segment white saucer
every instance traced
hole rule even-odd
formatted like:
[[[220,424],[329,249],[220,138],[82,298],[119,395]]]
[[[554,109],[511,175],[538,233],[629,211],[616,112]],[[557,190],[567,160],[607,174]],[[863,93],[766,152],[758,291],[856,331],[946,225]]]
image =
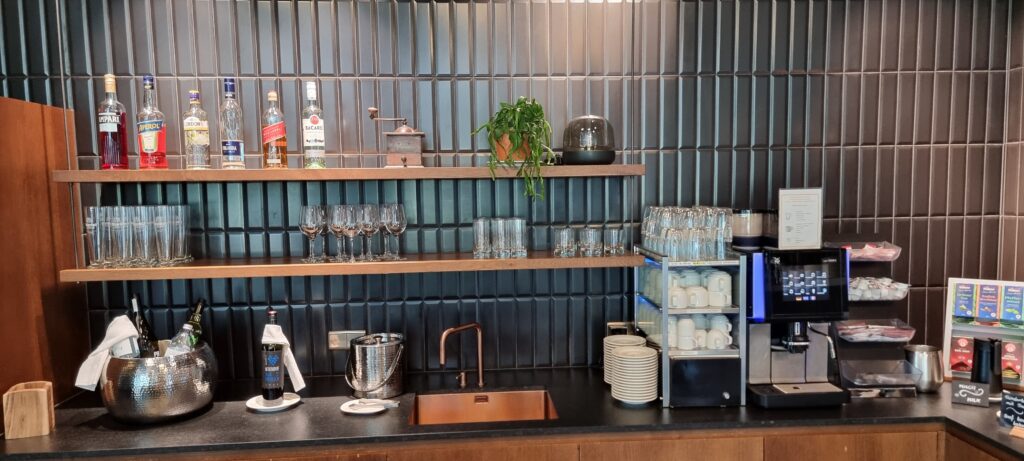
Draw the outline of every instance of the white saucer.
[[[370,404],[360,403],[360,399],[354,399],[343,403],[340,407],[341,411],[348,414],[359,415],[368,415],[380,413],[388,409],[384,406],[379,404],[368,403]]]
[[[283,398],[275,405],[268,405],[261,395],[250,398],[246,403],[247,408],[257,412],[274,412],[283,410],[291,407],[300,402],[301,398],[298,394],[287,392],[283,394]]]

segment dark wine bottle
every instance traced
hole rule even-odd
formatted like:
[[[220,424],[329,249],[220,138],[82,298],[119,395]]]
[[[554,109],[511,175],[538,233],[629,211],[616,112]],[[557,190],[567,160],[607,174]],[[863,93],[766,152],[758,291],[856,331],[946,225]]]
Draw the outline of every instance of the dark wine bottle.
[[[262,343],[263,359],[262,382],[262,396],[265,402],[269,404],[278,404],[283,397],[283,346],[280,344]],[[276,325],[276,311],[271,308],[268,311],[268,324]]]
[[[192,325],[195,337],[198,338],[202,333],[202,324],[201,326],[202,314],[206,303],[206,299],[200,299],[191,311],[188,319],[186,323]]]
[[[139,333],[138,339],[138,345],[141,358],[151,358],[156,356],[158,350],[157,346],[152,337],[151,333],[152,329],[144,313],[140,308],[137,294],[133,294],[132,299],[131,317]]]

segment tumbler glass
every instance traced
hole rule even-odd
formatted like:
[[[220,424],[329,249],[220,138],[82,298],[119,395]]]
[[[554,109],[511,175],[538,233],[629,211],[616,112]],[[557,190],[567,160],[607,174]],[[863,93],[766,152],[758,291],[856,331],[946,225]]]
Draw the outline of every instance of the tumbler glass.
[[[592,257],[601,256],[603,248],[602,247],[600,231],[598,229],[590,228],[582,228],[579,233],[579,247],[581,256],[588,257]]]
[[[495,258],[509,258],[511,254],[511,247],[508,230],[509,224],[509,220],[505,218],[494,218],[491,222],[491,256]]]
[[[604,231],[604,252],[606,256],[625,255],[624,240],[624,229],[620,228],[606,228]]]
[[[474,258],[487,258],[491,257],[491,246],[490,242],[491,226],[491,220],[488,218],[478,218],[473,221],[473,254]]]
[[[524,258],[527,256],[526,239],[526,220],[522,218],[510,218],[508,221],[508,226],[507,230],[509,234],[510,248],[510,256],[516,258]]]
[[[105,220],[105,209],[102,207],[93,206],[87,208],[85,214],[86,248],[88,260],[88,267],[100,267],[104,266],[103,254],[105,247],[103,243],[101,229]]]
[[[173,217],[174,213],[171,206],[165,205],[155,207],[153,223],[156,253],[158,262],[160,266],[168,266],[173,264],[174,228]]]
[[[575,257],[576,255],[577,248],[574,229],[570,227],[566,227],[556,231],[554,249],[554,255],[558,257]]]

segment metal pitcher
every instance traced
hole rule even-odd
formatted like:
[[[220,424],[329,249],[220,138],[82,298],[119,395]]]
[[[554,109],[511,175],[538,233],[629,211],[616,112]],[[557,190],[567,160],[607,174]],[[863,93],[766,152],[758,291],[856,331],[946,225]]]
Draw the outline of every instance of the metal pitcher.
[[[906,359],[910,363],[922,373],[915,383],[916,390],[923,393],[936,392],[943,383],[943,371],[940,358],[941,350],[935,347],[926,345],[908,345],[904,347]]]
[[[353,395],[358,398],[376,398],[385,399],[397,396],[403,393],[403,384],[405,363],[403,335],[394,333],[378,333],[361,336],[351,340],[345,380],[353,390]]]

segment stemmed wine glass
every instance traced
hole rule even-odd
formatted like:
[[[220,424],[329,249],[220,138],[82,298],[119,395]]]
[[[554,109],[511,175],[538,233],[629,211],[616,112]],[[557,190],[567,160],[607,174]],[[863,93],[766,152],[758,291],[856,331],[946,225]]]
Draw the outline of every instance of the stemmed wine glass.
[[[392,212],[391,204],[383,204],[379,206],[380,222],[380,231],[382,236],[383,254],[377,259],[386,261],[395,259],[389,248],[390,233],[387,223],[392,219]]]
[[[366,240],[366,244],[363,248],[363,255],[359,260],[366,261],[374,261],[375,259],[372,253],[372,238],[380,229],[380,215],[378,206],[371,204],[363,204],[359,210],[359,227],[360,231]]]
[[[306,235],[309,240],[309,256],[301,261],[308,263],[312,263],[321,262],[320,257],[316,254],[314,246],[315,239],[322,231],[326,224],[325,220],[323,207],[317,206],[304,206],[301,208],[300,225],[300,230]]]
[[[400,240],[400,235],[406,230],[407,224],[407,220],[404,211],[404,206],[401,204],[390,204],[385,206],[386,214],[382,209],[382,223],[389,234],[395,236],[396,240],[395,249],[394,253],[389,255],[389,259],[394,260],[406,260],[399,256]],[[385,239],[389,238],[385,235]],[[387,251],[387,246],[384,250]]]
[[[359,235],[360,231],[359,216],[359,206],[351,205],[340,205],[340,225],[342,232],[349,240],[350,253],[347,262],[356,262],[354,241],[355,237]]]

